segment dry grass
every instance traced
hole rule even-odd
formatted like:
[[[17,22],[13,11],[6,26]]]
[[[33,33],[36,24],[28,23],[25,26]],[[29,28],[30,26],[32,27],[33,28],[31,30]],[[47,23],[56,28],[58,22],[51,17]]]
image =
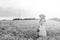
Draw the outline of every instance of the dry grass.
[[[17,20],[17,21],[0,21],[0,40],[19,40],[20,39],[21,40],[21,39],[24,39],[27,40],[27,39],[31,39],[31,40],[33,39],[36,40],[37,39],[37,40],[42,40],[43,39],[43,40],[60,40],[60,30],[59,30],[59,27],[60,25],[59,25],[60,23],[58,22],[51,21],[51,22],[50,21],[45,24],[47,30],[47,37],[41,37],[37,39],[38,33],[37,30],[39,26],[39,23],[38,22],[39,22],[39,20],[30,20],[28,21],[28,20],[20,20],[20,21]],[[49,30],[48,29],[49,29]],[[32,38],[32,39],[31,39]]]

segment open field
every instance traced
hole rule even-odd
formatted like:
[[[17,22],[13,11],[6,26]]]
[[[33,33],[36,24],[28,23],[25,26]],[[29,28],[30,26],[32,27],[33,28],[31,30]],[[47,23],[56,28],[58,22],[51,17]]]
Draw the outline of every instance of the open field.
[[[4,38],[4,40],[5,40],[5,38],[8,33],[8,35],[12,35],[13,36],[11,40],[15,40],[14,38],[16,38],[16,40],[18,40],[17,37],[19,37],[18,35],[20,35],[20,37],[22,37],[23,39],[24,35],[26,36],[25,34],[29,35],[26,38],[30,38],[30,35],[33,38],[39,34],[36,32],[39,26],[39,20],[10,20],[10,21],[0,21],[0,27],[2,27],[0,28],[0,35],[2,36],[2,38]],[[46,21],[46,23],[44,24],[46,26],[46,30],[47,30],[48,37],[45,38],[49,38],[47,40],[60,40],[60,22],[56,22],[56,21],[48,20]],[[15,35],[14,36],[12,34],[14,34],[13,32],[15,32]],[[4,29],[1,29],[1,28],[4,28]],[[34,36],[32,36],[32,33]],[[11,36],[8,37],[11,38]],[[15,35],[17,35],[16,37]],[[7,38],[6,40],[8,40]],[[40,40],[39,38],[38,40]],[[3,40],[3,39],[0,39]],[[11,33],[13,33],[11,34]],[[24,35],[23,34],[24,33]],[[16,28],[17,27],[17,28]],[[21,31],[22,30],[22,31]],[[45,40],[45,39],[44,40]]]

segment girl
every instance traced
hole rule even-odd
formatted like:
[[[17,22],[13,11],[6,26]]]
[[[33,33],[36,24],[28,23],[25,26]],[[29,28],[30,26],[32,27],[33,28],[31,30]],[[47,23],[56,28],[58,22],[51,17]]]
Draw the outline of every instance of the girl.
[[[46,22],[45,17],[45,15],[41,14],[39,15],[40,19],[39,24],[40,25],[39,30],[40,30],[39,35],[44,37],[47,36],[46,31],[46,27],[45,29],[44,23]]]

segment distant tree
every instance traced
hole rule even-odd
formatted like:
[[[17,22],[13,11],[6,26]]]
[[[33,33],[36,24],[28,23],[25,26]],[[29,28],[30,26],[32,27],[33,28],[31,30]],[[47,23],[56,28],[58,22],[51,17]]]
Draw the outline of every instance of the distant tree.
[[[35,20],[35,18],[24,18],[24,20]]]
[[[58,18],[50,18],[52,19],[48,19],[51,20],[58,21]]]
[[[6,21],[6,19],[3,19],[3,21]]]
[[[52,18],[49,20],[60,21],[60,18]]]
[[[20,20],[20,18],[15,18],[12,20]]]
[[[52,18],[49,20],[57,20],[57,18]]]

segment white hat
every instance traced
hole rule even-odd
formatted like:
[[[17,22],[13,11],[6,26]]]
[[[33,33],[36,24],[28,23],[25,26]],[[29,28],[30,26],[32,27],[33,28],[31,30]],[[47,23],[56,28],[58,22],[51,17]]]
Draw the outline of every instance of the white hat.
[[[46,17],[44,14],[40,14],[39,17],[42,17],[40,16]]]

